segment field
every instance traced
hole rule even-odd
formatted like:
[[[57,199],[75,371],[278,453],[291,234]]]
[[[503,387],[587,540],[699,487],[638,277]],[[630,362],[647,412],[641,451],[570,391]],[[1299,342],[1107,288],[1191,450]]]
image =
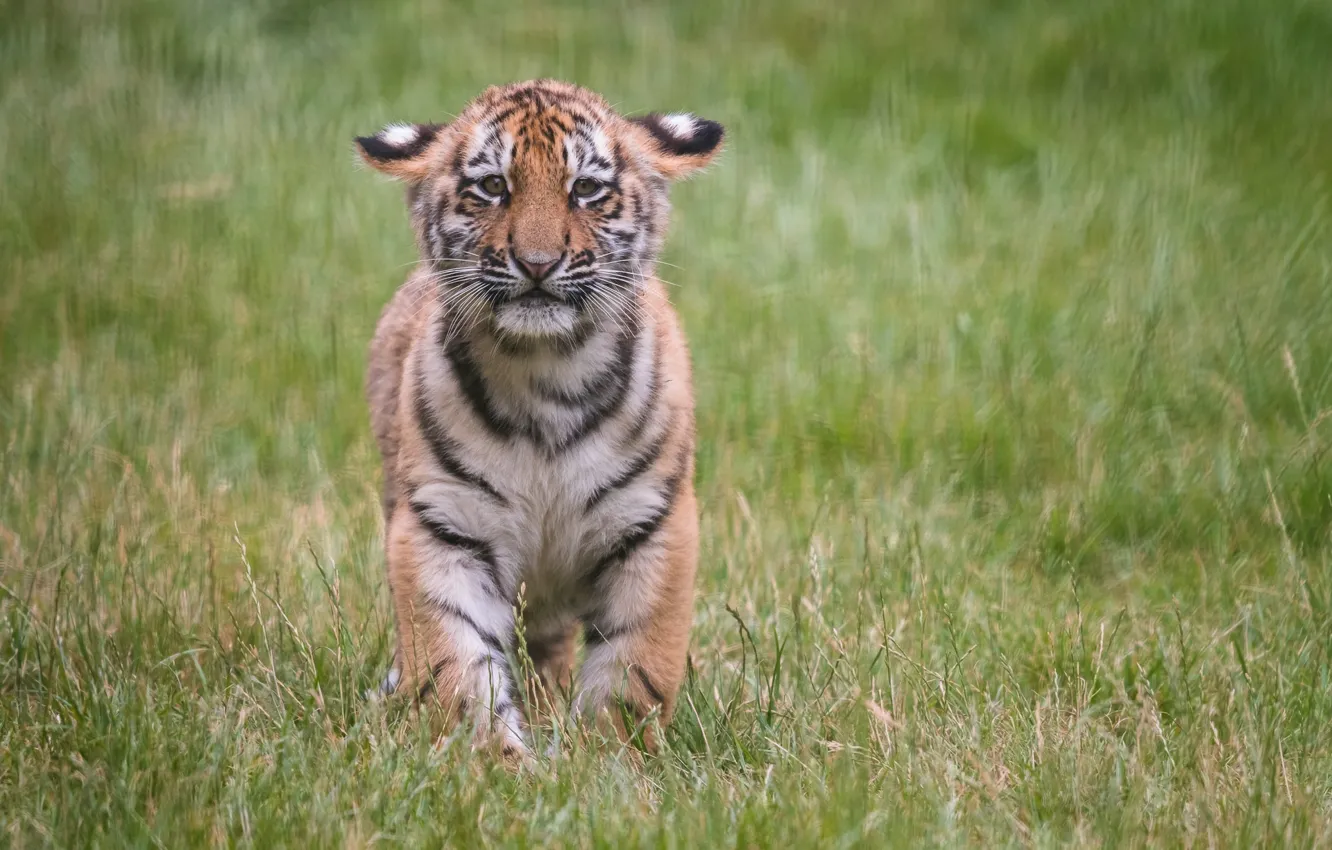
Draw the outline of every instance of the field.
[[[1319,0],[1085,0],[873,0],[592,4],[149,0],[0,0],[0,829],[7,846],[289,846],[821,847],[1061,845],[1332,846],[1332,7]],[[435,745],[402,706],[361,699],[389,663],[391,614],[383,574],[377,460],[360,391],[365,348],[376,317],[415,256],[399,189],[355,163],[350,140],[393,120],[443,120],[487,84],[549,74],[599,89],[623,111],[693,110],[728,126],[728,150],[716,168],[675,190],[676,220],[662,270],[691,337],[697,377],[702,553],[690,680],[660,756],[644,758],[609,741],[576,743],[511,774],[451,738]]]

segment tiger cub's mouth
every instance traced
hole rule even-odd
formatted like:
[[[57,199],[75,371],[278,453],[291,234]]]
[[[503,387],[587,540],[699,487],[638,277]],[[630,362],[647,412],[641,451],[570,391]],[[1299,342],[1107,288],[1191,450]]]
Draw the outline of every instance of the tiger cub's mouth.
[[[543,289],[535,287],[512,299],[510,303],[521,306],[536,306],[560,304],[564,303],[563,299]]]

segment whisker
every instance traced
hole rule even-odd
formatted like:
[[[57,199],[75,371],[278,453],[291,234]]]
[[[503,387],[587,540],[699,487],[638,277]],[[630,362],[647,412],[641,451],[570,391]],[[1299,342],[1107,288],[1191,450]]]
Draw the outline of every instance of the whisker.
[[[623,280],[631,278],[641,282],[646,282],[652,280],[656,280],[666,285],[679,288],[679,284],[670,281],[653,274],[645,274],[618,269],[606,269],[605,271],[598,274],[598,276],[608,279],[618,276],[618,279]]]
[[[606,300],[604,292],[595,292],[590,295],[589,299],[593,304],[606,313],[615,330],[620,335],[622,335],[628,330],[622,318],[622,312],[618,310]]]
[[[599,288],[591,291],[588,295],[589,301],[608,314],[610,319],[615,325],[618,332],[623,333],[628,330],[628,321],[632,319],[637,299],[631,298],[627,293]]]
[[[474,326],[487,302],[484,296],[485,285],[480,281],[475,281],[451,292],[451,319],[449,325],[449,332],[443,342],[447,347],[457,334],[470,331]]]
[[[420,258],[404,263],[392,266],[389,270],[396,270],[412,266],[416,266],[440,263],[458,262],[465,261],[464,258],[451,258]],[[466,255],[465,259],[475,260],[480,258],[480,254],[462,249],[457,249],[460,254]]]
[[[598,277],[601,281],[628,285],[633,288],[637,289],[641,285],[652,279],[610,271]]]
[[[473,269],[460,269],[458,270],[451,270],[443,272],[433,273],[424,277],[425,280],[437,283],[451,283],[458,280],[475,279],[479,279],[479,273]]]

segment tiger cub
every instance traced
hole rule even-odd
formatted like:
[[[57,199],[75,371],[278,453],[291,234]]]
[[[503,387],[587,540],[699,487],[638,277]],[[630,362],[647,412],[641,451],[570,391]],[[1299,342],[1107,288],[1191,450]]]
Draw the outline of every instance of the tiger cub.
[[[512,669],[520,587],[526,650],[547,688],[571,688],[576,712],[591,717],[608,708],[624,733],[625,719],[669,721],[685,669],[698,547],[691,367],[684,334],[654,269],[669,219],[668,184],[709,164],[721,148],[722,126],[688,114],[619,115],[596,93],[566,83],[540,80],[487,89],[449,124],[395,124],[356,142],[369,166],[403,182],[421,261],[382,314],[370,350],[367,383],[373,430],[382,453],[388,575],[398,627],[395,660],[385,688],[445,708],[448,717],[470,716],[510,756],[529,748]],[[575,681],[572,670],[580,625],[586,654]]]

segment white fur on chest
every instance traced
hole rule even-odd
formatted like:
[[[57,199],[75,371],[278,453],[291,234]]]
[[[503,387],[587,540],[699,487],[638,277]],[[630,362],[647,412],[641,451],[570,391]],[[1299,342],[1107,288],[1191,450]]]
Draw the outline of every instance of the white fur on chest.
[[[594,494],[628,470],[643,449],[641,445],[624,448],[624,436],[631,424],[651,403],[651,379],[656,351],[650,336],[639,345],[621,411],[567,450],[554,452],[521,434],[502,440],[479,423],[444,357],[437,352],[425,355],[419,363],[426,385],[435,397],[436,412],[458,445],[461,460],[504,496],[505,505],[435,467],[419,477],[413,498],[460,533],[489,544],[510,588],[524,583],[530,607],[548,616],[577,615],[584,602],[582,580],[611,547],[637,524],[647,521],[665,505],[661,475],[650,469],[592,504]],[[575,388],[581,377],[573,370],[560,375],[549,370],[541,377]],[[654,421],[641,444],[652,440],[662,424]],[[510,396],[503,400],[512,407],[530,400]]]
[[[579,607],[580,581],[615,542],[637,523],[648,520],[663,504],[659,477],[647,473],[589,509],[587,504],[598,487],[622,472],[631,460],[612,456],[593,443],[553,459],[529,443],[516,440],[477,469],[507,498],[508,505],[500,505],[467,485],[442,477],[418,487],[415,497],[465,535],[489,543],[511,587],[525,582],[527,599],[536,606]]]

